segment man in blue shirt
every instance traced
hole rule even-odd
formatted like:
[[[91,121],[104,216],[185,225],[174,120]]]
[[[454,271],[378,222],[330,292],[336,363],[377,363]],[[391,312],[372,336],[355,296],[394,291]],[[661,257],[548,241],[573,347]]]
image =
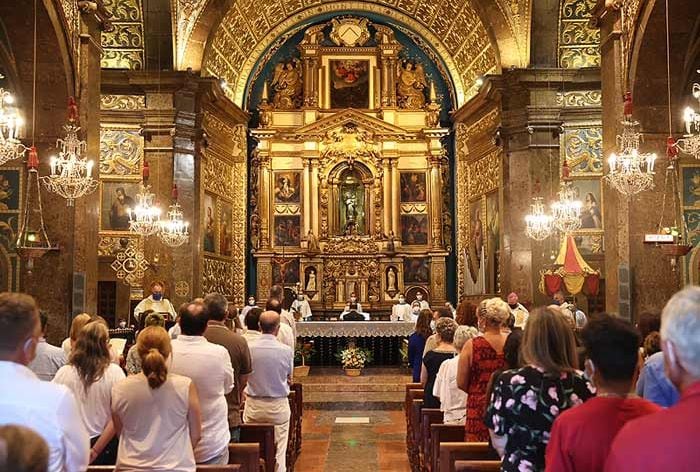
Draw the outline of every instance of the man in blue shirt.
[[[667,408],[672,406],[678,402],[679,398],[679,393],[667,377],[664,370],[664,361],[663,352],[657,352],[647,359],[640,373],[636,389],[636,394],[661,406]]]

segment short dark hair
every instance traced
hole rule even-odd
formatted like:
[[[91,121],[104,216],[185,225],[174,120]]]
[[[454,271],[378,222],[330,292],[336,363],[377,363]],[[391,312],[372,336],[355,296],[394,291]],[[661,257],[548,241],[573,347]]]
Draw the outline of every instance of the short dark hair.
[[[4,292],[0,294],[0,353],[13,353],[26,339],[32,335],[39,321],[37,305],[33,297],[20,293]]]
[[[597,369],[606,380],[619,381],[632,379],[638,363],[640,336],[638,331],[627,321],[615,316],[605,313],[601,313],[591,317],[586,325],[581,331],[581,336],[587,357],[591,359]]]
[[[258,307],[251,308],[246,314],[244,320],[247,330],[259,331],[260,329],[259,320],[261,315],[263,311],[262,309]]]
[[[40,320],[42,333],[45,333],[48,325],[49,318],[49,314],[48,312],[44,310],[40,310],[39,312],[39,316]]]
[[[228,311],[228,301],[222,294],[216,293],[208,293],[204,299],[204,305],[209,319],[220,321],[224,321]]]
[[[192,336],[199,336],[203,334],[207,327],[208,317],[204,305],[197,302],[192,302],[185,305],[179,311],[180,320],[179,322],[182,332],[182,334]]]
[[[273,311],[279,314],[281,314],[282,309],[282,305],[279,299],[275,298],[270,298],[266,303],[265,310],[268,311]]]
[[[435,309],[435,312],[439,313],[438,314],[438,318],[454,318],[453,314],[451,310],[445,307],[440,307]]]
[[[284,298],[285,298],[284,289],[281,285],[274,285],[270,288],[269,293],[269,298],[274,298],[280,301],[281,303]]]

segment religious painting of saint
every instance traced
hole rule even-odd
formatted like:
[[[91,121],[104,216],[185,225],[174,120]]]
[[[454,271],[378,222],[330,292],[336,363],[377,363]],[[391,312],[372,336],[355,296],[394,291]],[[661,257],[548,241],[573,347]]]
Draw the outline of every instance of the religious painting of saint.
[[[299,203],[300,201],[301,174],[298,172],[280,172],[275,174],[275,186],[274,193],[275,203]]]
[[[219,238],[219,251],[222,256],[232,256],[232,207],[231,203],[221,200],[220,201],[220,206],[221,216]]]
[[[140,183],[136,182],[122,182],[102,181],[101,186],[101,229],[108,231],[129,231],[129,210],[135,207],[135,198],[140,189]]]
[[[430,278],[429,265],[429,258],[404,258],[404,283],[429,283]]]
[[[272,259],[272,284],[294,284],[299,282],[299,259]]]
[[[344,59],[342,60],[332,60],[329,62],[330,74],[330,106],[335,109],[340,108],[349,108],[364,109],[369,108],[369,74],[370,66],[368,60]]]
[[[203,248],[205,252],[216,253],[216,209],[214,197],[208,194],[204,194],[204,220],[203,243]]]
[[[482,221],[483,207],[482,200],[479,199],[474,201],[470,202],[470,235],[467,253],[468,268],[472,282],[475,284],[479,281],[479,276],[481,272],[484,241],[484,226]]]
[[[574,180],[572,184],[575,191],[576,198],[582,202],[581,215],[581,225],[580,230],[599,230],[603,229],[602,209],[601,200],[601,187],[600,180],[596,179],[588,179],[584,180]]]
[[[423,64],[406,61],[402,64],[398,62],[396,70],[396,76],[398,80],[397,89],[397,97],[400,108],[419,109],[425,105],[426,98],[425,96],[428,86]]]
[[[300,215],[276,215],[274,218],[274,240],[276,246],[300,246],[300,241],[301,228],[300,225]]]
[[[683,192],[682,190],[683,200],[682,206],[686,207],[700,207],[700,167],[696,166],[685,166],[681,168],[682,172]]]
[[[401,197],[401,203],[412,202],[426,202],[426,177],[425,173],[419,172],[402,172],[400,175]]]
[[[20,186],[20,171],[17,169],[5,169],[0,171],[0,211],[10,211],[19,210]]]
[[[428,244],[428,226],[429,224],[427,215],[401,215],[401,227],[402,243],[407,246],[412,245],[424,245]]]
[[[489,193],[486,197],[486,268],[487,279],[486,293],[497,293],[499,281],[500,230],[499,207],[499,190]]]

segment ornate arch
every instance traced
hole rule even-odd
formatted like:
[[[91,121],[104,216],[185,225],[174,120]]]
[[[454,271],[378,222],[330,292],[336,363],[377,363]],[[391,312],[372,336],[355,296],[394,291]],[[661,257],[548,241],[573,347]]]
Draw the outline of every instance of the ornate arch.
[[[419,0],[408,4],[396,0],[343,2],[323,0],[316,2],[304,0],[262,0],[254,2],[247,0],[209,0],[199,5],[191,0],[173,0],[177,9],[177,68],[182,69],[191,68],[226,80],[230,87],[229,96],[239,105],[243,105],[247,81],[254,66],[278,37],[300,25],[307,24],[315,17],[334,12],[366,12],[392,20],[396,24],[420,35],[424,41],[432,46],[449,71],[457,92],[457,106],[461,105],[476,92],[475,79],[482,75],[500,72],[500,66],[525,67],[529,61],[529,32],[531,0],[496,0],[460,2],[427,0]]]

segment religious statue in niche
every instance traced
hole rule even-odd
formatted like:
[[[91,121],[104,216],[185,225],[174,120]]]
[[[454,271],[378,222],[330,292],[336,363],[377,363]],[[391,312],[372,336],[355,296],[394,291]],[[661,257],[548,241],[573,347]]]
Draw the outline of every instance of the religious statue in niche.
[[[275,197],[275,203],[300,203],[300,172],[284,172],[276,175],[276,186],[274,191]]]
[[[397,278],[396,271],[393,267],[389,267],[387,271],[387,292],[391,293],[397,291]]]
[[[405,61],[397,64],[397,91],[398,101],[400,108],[416,109],[420,109],[424,107],[426,101],[425,94],[428,85],[423,65],[409,61]]]
[[[364,109],[369,108],[369,61],[365,60],[330,60],[331,88],[330,94],[331,104],[331,108],[353,108]]]
[[[313,233],[312,230],[309,230],[307,236],[307,252],[311,254],[319,253],[320,249],[318,240]]]
[[[282,61],[276,65],[271,85],[274,92],[273,99],[273,104],[275,108],[282,109],[291,109],[301,107],[302,93],[302,80],[301,65],[299,59],[293,59],[287,62]]]
[[[340,192],[340,206],[340,229],[344,235],[365,234],[364,195],[364,186],[356,170],[351,170],[345,172],[341,180]]]
[[[306,283],[305,292],[316,292],[317,290],[317,284],[316,273],[314,269],[312,268],[311,267],[306,276]]]

